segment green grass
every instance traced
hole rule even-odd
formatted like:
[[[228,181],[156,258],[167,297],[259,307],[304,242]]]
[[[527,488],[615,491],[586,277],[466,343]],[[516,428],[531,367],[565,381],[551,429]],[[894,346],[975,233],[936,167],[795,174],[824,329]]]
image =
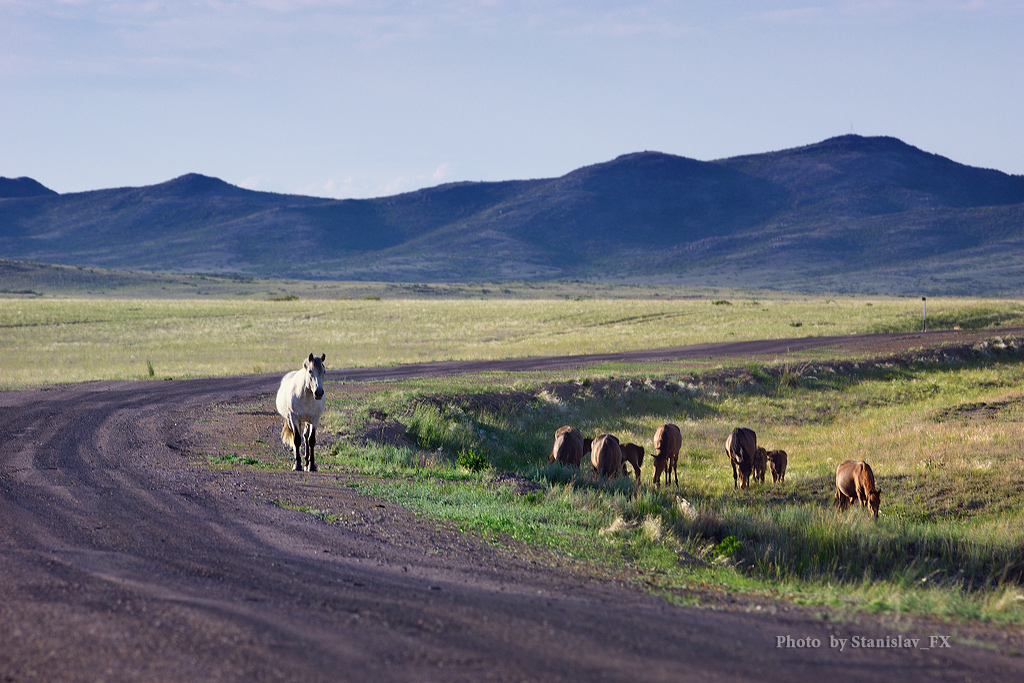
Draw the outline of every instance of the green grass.
[[[233,452],[229,454],[213,455],[207,455],[206,459],[209,464],[216,467],[231,467],[240,465],[257,467],[261,469],[274,469],[275,467],[256,457],[249,455],[242,455],[237,452]]]
[[[409,448],[337,445],[329,466],[371,475],[363,489],[436,518],[450,520],[499,544],[511,540],[545,548],[558,557],[611,571],[624,571],[670,597],[691,600],[691,588],[727,589],[850,611],[913,613],[1024,624],[1024,451],[1024,354],[1014,341],[997,354],[981,348],[958,355],[939,353],[879,362],[745,365],[662,376],[603,378],[532,387],[535,399],[511,410],[483,400],[467,378],[444,395],[424,400],[420,387],[409,385],[403,414],[398,391],[388,394],[392,415],[408,424]],[[607,431],[650,448],[651,434],[662,420],[678,423],[684,432],[680,487],[653,488],[651,461],[645,459],[642,484],[598,481],[591,473],[546,464],[551,435],[560,424],[573,423],[589,435]],[[791,457],[785,485],[755,484],[747,491],[735,491],[722,444],[732,425],[754,426],[761,444],[785,448]],[[876,521],[858,506],[840,514],[831,506],[835,465],[850,456],[870,461],[883,494],[881,518]],[[475,472],[459,464],[459,453],[484,453],[491,467]]]
[[[326,353],[329,367],[379,366],[436,360],[495,359],[541,355],[566,355],[634,350],[720,341],[845,334],[890,329],[915,329],[918,302],[906,299],[751,298],[723,306],[708,298],[611,298],[539,299],[410,298],[378,300],[348,299],[278,301],[182,299],[0,299],[0,388],[102,379],[178,378],[291,370],[309,352]],[[936,299],[929,308],[949,326],[1004,326],[1024,322],[1024,303],[1013,300]]]
[[[340,518],[329,511],[318,509],[308,505],[296,503],[288,499],[281,499],[273,501],[276,506],[286,509],[293,510],[318,517],[325,522],[337,522]]]

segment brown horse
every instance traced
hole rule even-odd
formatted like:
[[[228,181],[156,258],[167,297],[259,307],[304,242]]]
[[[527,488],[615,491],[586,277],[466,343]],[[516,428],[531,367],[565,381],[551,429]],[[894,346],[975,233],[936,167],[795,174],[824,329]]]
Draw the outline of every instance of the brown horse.
[[[627,464],[632,466],[637,482],[640,482],[641,470],[645,454],[645,449],[641,446],[631,443],[621,444],[620,449],[622,457],[621,465],[623,475],[628,476]]]
[[[734,477],[734,489],[739,482],[739,488],[748,489],[749,479],[752,471],[755,454],[757,448],[755,432],[748,428],[735,428],[726,440],[726,454],[732,465]]]
[[[662,473],[666,473],[666,483],[670,483],[674,473],[676,486],[678,487],[678,473],[677,469],[678,457],[682,442],[680,429],[675,424],[662,424],[657,429],[653,439],[655,451],[654,460],[655,464],[654,483],[660,486],[660,478]]]
[[[876,519],[878,517],[880,502],[880,492],[876,487],[871,467],[865,461],[857,461],[847,460],[837,465],[836,476],[836,491],[834,501],[841,511],[846,509],[855,499],[859,501],[863,507],[867,507]]]
[[[758,446],[755,450],[752,466],[752,479],[760,483],[764,483],[767,466],[768,455],[765,448]]]
[[[611,478],[619,476],[621,468],[622,454],[618,439],[612,435],[604,434],[593,440],[591,450],[591,462],[598,475],[607,478]]]
[[[787,466],[788,458],[786,451],[782,450],[773,450],[767,452],[768,465],[773,478],[773,483],[784,483],[785,475]]]
[[[584,439],[582,434],[577,428],[570,426],[563,426],[556,431],[552,452],[549,458],[549,463],[557,461],[567,466],[579,467],[584,453]]]

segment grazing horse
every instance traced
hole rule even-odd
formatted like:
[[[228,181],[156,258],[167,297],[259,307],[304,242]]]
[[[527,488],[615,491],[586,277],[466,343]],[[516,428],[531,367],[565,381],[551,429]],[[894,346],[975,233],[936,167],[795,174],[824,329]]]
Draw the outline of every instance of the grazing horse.
[[[620,444],[620,449],[622,457],[621,464],[623,476],[629,476],[627,465],[631,465],[634,471],[637,483],[639,483],[641,474],[641,470],[645,454],[645,449],[641,446],[631,443]]]
[[[757,448],[755,432],[748,428],[735,428],[726,441],[726,454],[732,465],[734,477],[734,487],[735,489],[739,480],[739,488],[747,489]]]
[[[752,480],[762,483],[764,483],[767,466],[768,455],[765,449],[759,445],[755,450],[752,468]]]
[[[876,488],[872,470],[867,462],[847,460],[838,465],[836,473],[836,490],[834,502],[842,512],[856,499],[877,518],[880,505],[880,491]]]
[[[675,424],[663,424],[657,428],[653,440],[655,451],[654,460],[655,464],[654,479],[654,484],[660,486],[660,477],[662,473],[666,473],[666,484],[671,483],[672,475],[675,474],[675,483],[678,488],[678,473],[677,469],[678,457],[682,442],[680,429]]]
[[[622,455],[618,439],[614,435],[604,434],[593,440],[591,448],[591,462],[598,476],[608,478],[618,477],[621,469]]]
[[[559,462],[566,466],[579,467],[584,453],[584,438],[582,434],[577,428],[568,425],[560,428],[556,431],[552,451],[548,463]]]
[[[788,454],[783,450],[773,450],[767,452],[768,465],[773,478],[773,483],[784,483],[788,459]]]
[[[283,378],[276,397],[277,410],[285,420],[281,434],[282,442],[293,449],[294,461],[293,471],[303,471],[300,454],[303,441],[305,441],[306,454],[305,471],[316,471],[314,448],[316,441],[316,430],[325,407],[323,380],[325,372],[324,362],[325,354],[318,358],[311,353],[301,369],[287,373]]]

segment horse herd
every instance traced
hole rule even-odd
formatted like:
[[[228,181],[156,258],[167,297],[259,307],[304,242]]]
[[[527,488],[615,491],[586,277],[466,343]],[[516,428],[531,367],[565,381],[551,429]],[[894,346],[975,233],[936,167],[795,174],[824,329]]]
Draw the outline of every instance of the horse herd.
[[[600,477],[609,478],[628,475],[630,465],[638,483],[645,454],[645,447],[631,443],[622,443],[612,434],[603,434],[594,439],[586,438],[578,428],[567,425],[556,430],[549,463],[558,462],[566,466],[579,467],[588,450],[594,472]],[[751,480],[764,483],[766,471],[770,471],[773,483],[784,483],[789,454],[782,450],[768,450],[757,445],[756,433],[749,428],[740,427],[732,430],[725,442],[725,452],[732,466],[735,488],[747,489]],[[856,499],[877,518],[880,501],[880,493],[875,484],[872,470],[867,462],[846,460],[837,467],[834,503],[843,511]],[[678,488],[678,458],[682,443],[681,431],[677,425],[667,423],[659,426],[653,435],[654,485],[660,486],[661,475],[666,475],[666,485],[674,480]]]
[[[310,353],[300,369],[284,374],[276,398],[276,409],[284,419],[281,441],[292,450],[295,471],[316,471],[314,453],[317,427],[326,405],[323,383],[326,354],[317,357]],[[557,429],[549,462],[558,462],[566,466],[579,467],[586,451],[590,452],[591,465],[598,476],[606,478],[629,476],[630,465],[638,483],[645,454],[645,447],[631,443],[622,443],[612,434],[603,434],[593,439],[585,438],[579,429],[568,425]],[[770,471],[774,483],[784,483],[788,457],[784,450],[768,450],[758,446],[755,431],[742,427],[732,430],[725,442],[725,450],[733,469],[734,488],[748,488],[750,479],[764,483],[766,470]],[[871,468],[866,462],[848,460],[837,466],[835,504],[843,511],[856,499],[877,518],[880,499]],[[665,475],[667,484],[674,480],[678,488],[678,457],[683,442],[679,426],[667,423],[659,426],[653,435],[654,484],[660,487],[661,475]],[[305,464],[300,456],[305,445]]]

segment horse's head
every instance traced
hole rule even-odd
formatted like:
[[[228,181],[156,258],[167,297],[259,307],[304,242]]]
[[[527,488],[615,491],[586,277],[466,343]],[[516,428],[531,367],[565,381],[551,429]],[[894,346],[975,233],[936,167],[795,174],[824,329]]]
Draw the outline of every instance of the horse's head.
[[[306,374],[305,383],[306,388],[313,393],[316,400],[322,399],[324,395],[323,381],[325,373],[325,368],[324,363],[326,355],[322,354],[320,358],[316,357],[311,353],[303,365]]]
[[[876,489],[873,489],[868,492],[868,507],[871,513],[877,518],[879,513],[880,501],[880,491]]]

